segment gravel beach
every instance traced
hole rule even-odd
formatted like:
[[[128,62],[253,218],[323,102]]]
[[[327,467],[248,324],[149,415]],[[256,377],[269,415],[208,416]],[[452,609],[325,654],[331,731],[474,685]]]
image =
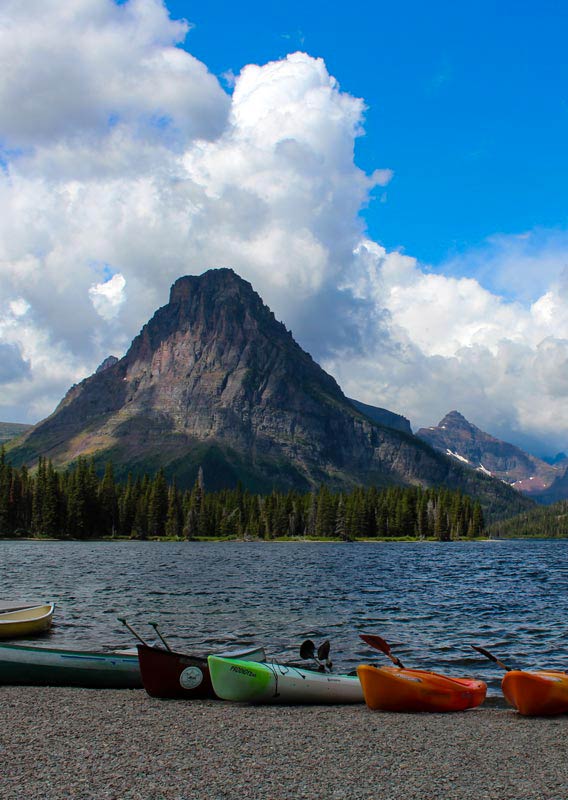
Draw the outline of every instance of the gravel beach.
[[[143,690],[105,691],[67,688],[1,687],[0,800],[203,800],[264,799],[389,800],[465,799],[478,800],[565,800],[568,796],[568,717],[544,719],[523,718],[509,710],[486,708],[457,714],[413,715],[373,713],[364,706],[305,707],[253,707],[210,701],[161,701],[148,697]]]

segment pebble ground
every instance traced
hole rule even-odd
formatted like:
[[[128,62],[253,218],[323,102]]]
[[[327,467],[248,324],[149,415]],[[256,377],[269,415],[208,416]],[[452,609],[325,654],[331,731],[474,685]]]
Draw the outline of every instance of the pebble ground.
[[[568,717],[540,719],[519,717],[514,711],[488,708],[456,714],[410,715],[371,712],[364,706],[302,707],[253,707],[210,701],[161,701],[148,697],[143,690],[105,691],[66,688],[0,687],[0,800],[304,800],[504,800],[568,800]]]

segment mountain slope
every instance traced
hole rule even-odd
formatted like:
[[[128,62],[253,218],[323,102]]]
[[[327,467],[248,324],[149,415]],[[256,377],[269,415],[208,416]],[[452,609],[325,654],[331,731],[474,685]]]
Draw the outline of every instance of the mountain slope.
[[[22,423],[8,423],[0,422],[0,445],[1,445],[19,436],[32,427],[31,425]]]
[[[412,429],[409,421],[403,416],[382,408],[369,405],[349,397],[349,400],[355,407],[359,411],[378,424],[384,427],[388,427],[412,435]]]
[[[460,461],[470,467],[491,475],[510,484],[516,489],[532,496],[542,493],[555,479],[563,474],[564,470],[561,466],[553,465],[525,452],[514,445],[500,440],[481,430],[467,420],[458,411],[452,411],[441,420],[437,427],[419,429],[416,435],[438,450]]]
[[[71,388],[52,415],[36,426],[9,451],[14,464],[33,463],[40,454],[50,457],[59,466],[75,461],[79,455],[93,455],[98,466],[112,458],[118,475],[162,468],[182,486],[192,483],[202,465],[208,489],[234,485],[238,479],[249,489],[263,491],[276,487],[305,490],[324,482],[339,489],[356,485],[443,484],[482,496],[486,509],[501,514],[524,507],[522,499],[502,484],[476,475],[435,452],[428,445],[405,432],[379,426],[355,408],[332,378],[297,344],[248,283],[227,268],[178,279],[171,290],[169,303],[154,314],[121,360],[108,359],[98,372]]]

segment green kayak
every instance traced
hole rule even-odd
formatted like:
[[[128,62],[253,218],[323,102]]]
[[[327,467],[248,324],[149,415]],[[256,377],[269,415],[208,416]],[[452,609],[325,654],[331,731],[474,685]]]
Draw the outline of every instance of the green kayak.
[[[211,679],[215,693],[222,699],[240,702],[263,703],[316,704],[339,704],[364,702],[361,684],[357,676],[338,675],[313,671],[276,663],[260,663],[214,656],[209,656],[208,661]]]

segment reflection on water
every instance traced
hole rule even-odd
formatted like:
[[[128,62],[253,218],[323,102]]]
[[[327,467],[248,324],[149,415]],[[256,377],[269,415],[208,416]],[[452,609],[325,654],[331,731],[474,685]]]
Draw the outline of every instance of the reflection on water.
[[[337,668],[351,669],[363,661],[386,663],[383,655],[372,651],[358,639],[358,632],[378,633],[388,640],[405,665],[440,670],[454,675],[473,674],[488,681],[494,691],[502,676],[496,667],[475,654],[468,644],[481,644],[513,666],[568,669],[568,540],[464,543],[312,543],[0,542],[0,598],[6,600],[53,599],[57,604],[53,630],[42,642],[65,647],[129,646],[134,640],[115,619],[122,615],[151,639],[152,630],[145,623],[156,620],[173,645],[189,651],[214,648],[222,644],[262,642],[274,658],[296,658],[299,644],[305,638],[332,640],[332,655]]]

